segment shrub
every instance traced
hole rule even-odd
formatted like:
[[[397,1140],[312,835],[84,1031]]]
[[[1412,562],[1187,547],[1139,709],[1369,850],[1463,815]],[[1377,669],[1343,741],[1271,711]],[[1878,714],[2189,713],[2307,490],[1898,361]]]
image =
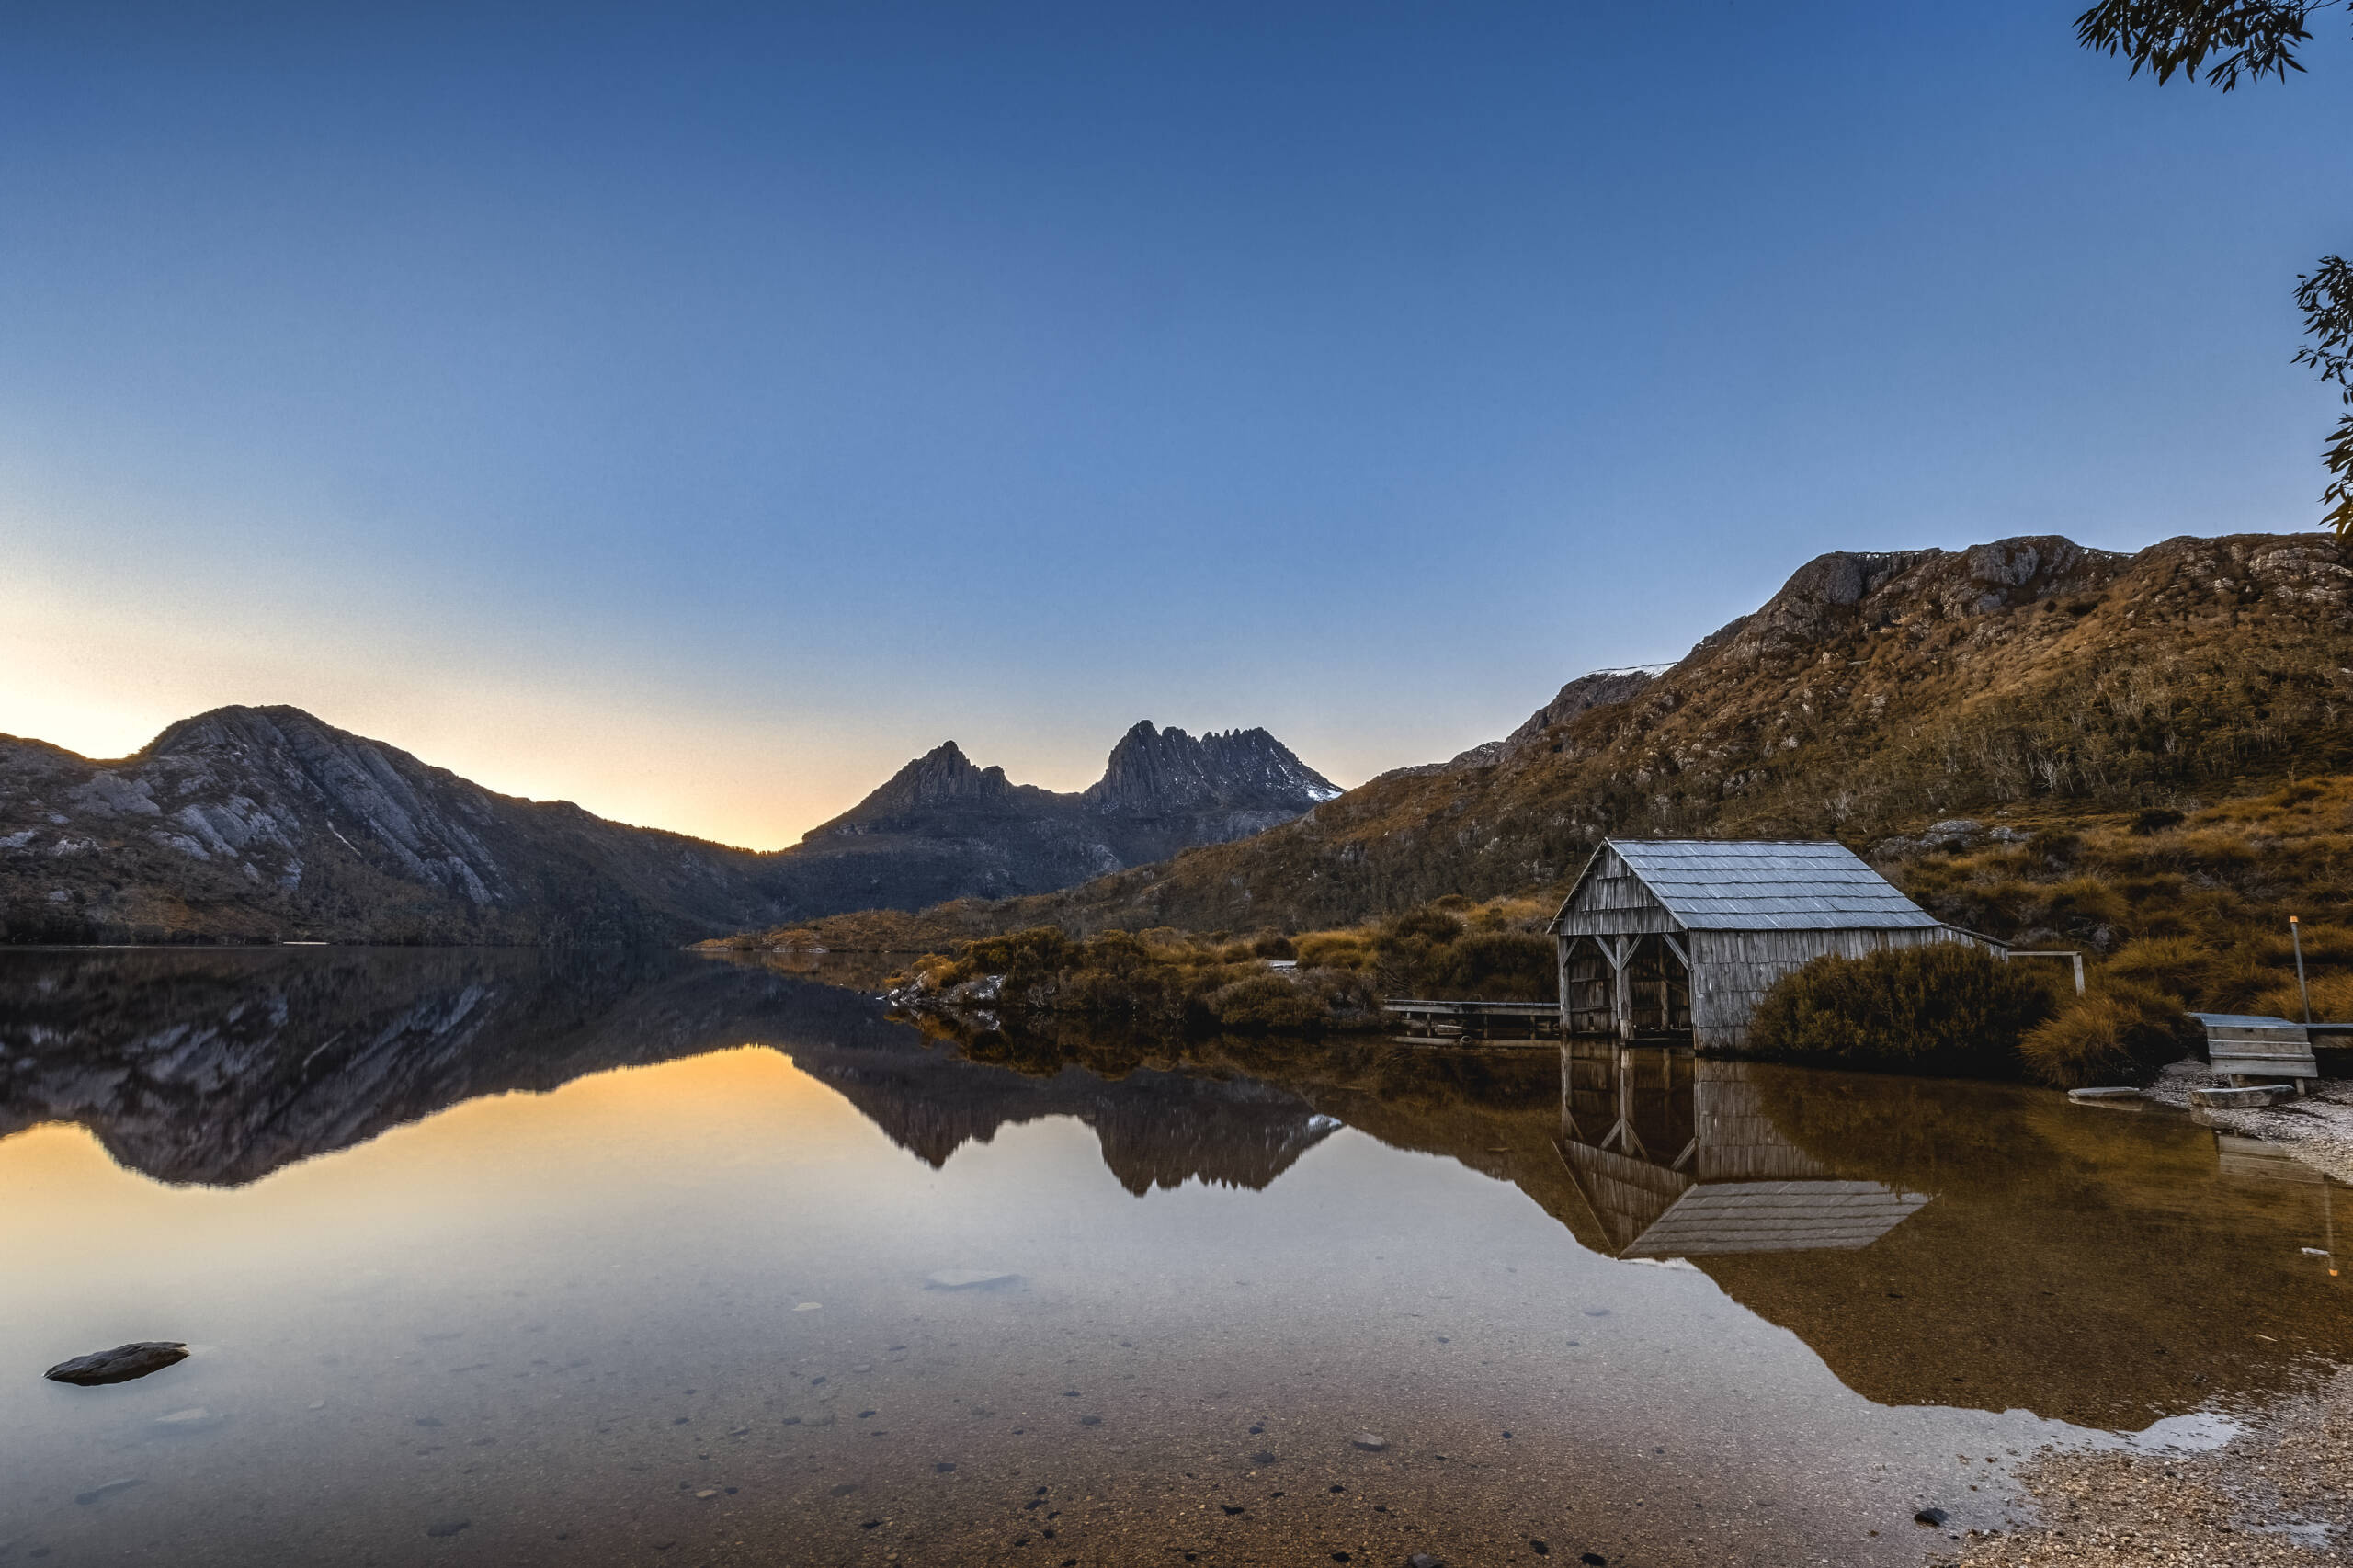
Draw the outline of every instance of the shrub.
[[[1237,981],[1212,993],[1207,1000],[1207,1011],[1222,1028],[1239,1032],[1309,1028],[1324,1021],[1327,1009],[1324,996],[1280,975],[1262,974]]]
[[[1371,947],[1364,936],[1356,932],[1336,931],[1306,934],[1296,940],[1296,957],[1302,968],[1331,968],[1361,969],[1370,968],[1374,960]]]
[[[2022,967],[2006,964],[1974,945],[1942,943],[1926,947],[1887,949],[1856,960],[1826,954],[1781,977],[1761,1000],[1751,1021],[1750,1047],[1762,1053],[1849,1066],[1945,1075],[2016,1077],[2019,1036],[2050,1016],[2052,1003],[2042,980]]]
[[[2215,967],[2215,956],[2198,940],[2186,937],[2138,938],[2124,945],[2108,960],[2104,972],[2120,980],[2165,993],[2182,1002],[2201,994]]]
[[[2082,851],[2083,840],[2077,834],[2055,828],[2044,828],[2034,833],[2026,846],[2029,854],[2061,866],[2072,863]]]
[[[1430,955],[1420,989],[1440,996],[1475,997],[1488,1000],[1552,1001],[1558,994],[1557,944],[1552,937],[1511,931],[1472,931]]]
[[[1006,936],[972,942],[967,947],[952,974],[955,982],[992,973],[1005,976],[1004,994],[1008,996],[1051,995],[1062,972],[1073,966],[1080,947],[1057,926],[1039,926]]]
[[[2061,1088],[2148,1082],[2161,1067],[2197,1051],[2204,1032],[2175,999],[2151,987],[2110,979],[2083,997],[2071,999],[2057,1015],[2028,1031],[2019,1042],[2019,1055],[2030,1080]]]
[[[2330,1023],[2353,1020],[2353,975],[2332,974],[2312,977],[2309,982],[2312,1016],[2314,1022]],[[2257,995],[2250,1006],[2255,1012],[2301,1022],[2303,1017],[2303,997],[2291,977],[2280,984]]]
[[[1463,922],[1431,904],[1404,912],[1383,922],[1373,937],[1372,949],[1380,983],[1393,994],[1416,994],[1427,985],[1435,957],[1462,935]]]

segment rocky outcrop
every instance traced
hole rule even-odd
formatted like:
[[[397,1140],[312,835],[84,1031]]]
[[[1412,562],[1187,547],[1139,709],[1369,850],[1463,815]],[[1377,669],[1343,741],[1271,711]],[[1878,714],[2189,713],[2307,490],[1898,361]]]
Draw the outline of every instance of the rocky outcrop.
[[[854,835],[870,830],[870,824],[902,823],[936,809],[999,805],[1014,796],[1016,790],[1000,767],[980,768],[971,762],[952,739],[908,764],[850,812],[818,830],[819,834]]]
[[[1206,812],[1280,812],[1290,816],[1342,792],[1306,765],[1264,729],[1209,733],[1197,740],[1177,727],[1159,731],[1146,720],[1131,728],[1111,752],[1103,778],[1081,795],[1086,807],[1097,814],[1154,817]]]
[[[1550,730],[1575,720],[1590,711],[1626,701],[1640,694],[1655,677],[1655,672],[1642,667],[1593,672],[1566,683],[1552,701],[1532,715],[1498,745],[1500,756],[1513,755],[1538,742]]]

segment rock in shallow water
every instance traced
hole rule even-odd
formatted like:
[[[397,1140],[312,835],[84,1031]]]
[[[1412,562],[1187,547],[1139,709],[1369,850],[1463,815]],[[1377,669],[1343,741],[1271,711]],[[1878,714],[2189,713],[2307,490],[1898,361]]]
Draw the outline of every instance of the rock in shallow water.
[[[80,1505],[93,1505],[117,1494],[138,1486],[142,1483],[137,1478],[122,1478],[107,1482],[88,1491],[76,1494],[74,1501]]]
[[[224,1423],[225,1415],[204,1407],[189,1407],[157,1417],[151,1425],[151,1429],[160,1435],[175,1435],[209,1430]]]
[[[188,1349],[184,1342],[138,1342],[79,1357],[53,1366],[43,1375],[49,1380],[82,1386],[97,1386],[126,1381],[150,1375],[187,1358]]]
[[[1916,1512],[1915,1516],[1915,1522],[1925,1526],[1940,1527],[1948,1521],[1949,1516],[1945,1510],[1936,1507],[1927,1507]]]
[[[1386,1438],[1368,1431],[1357,1433],[1351,1440],[1354,1446],[1364,1452],[1383,1452],[1389,1446]]]
[[[991,1288],[1009,1283],[1020,1278],[1017,1273],[972,1269],[947,1269],[934,1272],[926,1276],[926,1288],[938,1290],[967,1290]]]

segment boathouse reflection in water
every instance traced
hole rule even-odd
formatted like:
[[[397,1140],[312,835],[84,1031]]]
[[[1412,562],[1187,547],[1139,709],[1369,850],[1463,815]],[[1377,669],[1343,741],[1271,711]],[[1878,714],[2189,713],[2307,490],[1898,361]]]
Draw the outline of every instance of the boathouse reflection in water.
[[[1782,1134],[1767,1111],[1748,1063],[1699,1058],[1687,1046],[1626,1046],[1611,1040],[1575,1040],[1562,1047],[1562,1156],[1616,1256],[1665,1259],[1732,1253],[1859,1248],[1871,1244],[1930,1199],[1873,1181],[1843,1179]]]

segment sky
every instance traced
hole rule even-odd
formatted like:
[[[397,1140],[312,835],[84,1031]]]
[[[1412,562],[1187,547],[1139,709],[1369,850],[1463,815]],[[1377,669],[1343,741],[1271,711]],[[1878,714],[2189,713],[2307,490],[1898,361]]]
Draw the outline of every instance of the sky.
[[[2071,4],[1577,3],[1408,5],[144,5],[20,0],[0,10],[0,731],[119,756],[177,718],[224,703],[292,703],[499,790],[763,848],[789,844],[944,738],[1024,782],[1081,789],[1128,725],[1265,726],[1343,785],[1498,736],[1585,670],[1675,659],[1823,551],[1943,547],[2040,531],[2127,551],[2176,535],[2314,528],[2332,399],[2295,366],[2294,275],[2349,241],[2353,27],[2323,12],[2307,76],[2231,94],[2155,85],[2073,43]]]

